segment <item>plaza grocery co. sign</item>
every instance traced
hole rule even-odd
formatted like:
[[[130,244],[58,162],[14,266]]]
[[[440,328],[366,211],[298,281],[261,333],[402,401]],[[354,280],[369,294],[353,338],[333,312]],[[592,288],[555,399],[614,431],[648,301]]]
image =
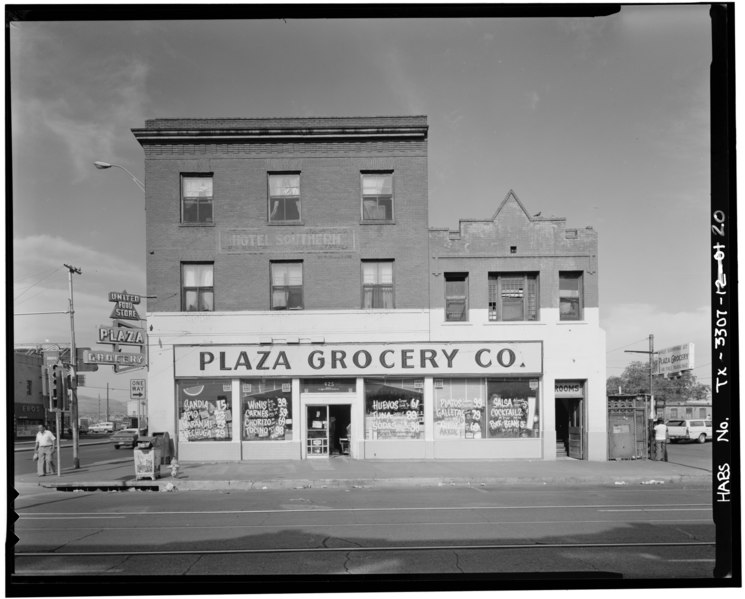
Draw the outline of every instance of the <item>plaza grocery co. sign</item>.
[[[431,343],[373,344],[285,345],[175,346],[176,376],[317,376],[321,375],[342,376],[403,376],[436,376],[462,374],[501,375],[537,375],[542,373],[542,342],[481,343]]]

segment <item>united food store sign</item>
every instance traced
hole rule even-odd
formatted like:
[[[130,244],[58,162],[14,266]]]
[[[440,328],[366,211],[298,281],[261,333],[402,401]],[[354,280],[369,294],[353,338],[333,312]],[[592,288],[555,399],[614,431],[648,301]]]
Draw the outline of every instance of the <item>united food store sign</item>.
[[[440,344],[436,343],[402,344],[374,344],[242,346],[175,346],[175,373],[177,377],[198,376],[371,376],[437,376],[467,374],[488,376],[507,375],[538,375],[542,373],[542,342],[530,342]]]

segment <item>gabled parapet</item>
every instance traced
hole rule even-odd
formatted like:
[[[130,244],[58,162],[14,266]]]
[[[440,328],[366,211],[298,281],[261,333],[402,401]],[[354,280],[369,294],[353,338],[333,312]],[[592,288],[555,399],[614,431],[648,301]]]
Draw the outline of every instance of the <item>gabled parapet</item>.
[[[430,228],[431,249],[436,252],[438,248],[446,252],[473,254],[487,253],[497,255],[523,255],[542,256],[560,253],[586,253],[597,254],[597,233],[591,227],[581,228],[566,228],[566,218],[551,216],[542,216],[541,212],[531,215],[514,191],[510,190],[498,207],[491,219],[460,219],[458,229]]]

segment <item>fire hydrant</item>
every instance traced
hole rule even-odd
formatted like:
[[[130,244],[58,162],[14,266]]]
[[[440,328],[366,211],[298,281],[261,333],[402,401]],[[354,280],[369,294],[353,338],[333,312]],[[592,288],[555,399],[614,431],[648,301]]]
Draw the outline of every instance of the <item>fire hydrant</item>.
[[[179,470],[180,466],[175,458],[172,458],[170,464],[171,473],[171,477],[174,478],[178,477]]]

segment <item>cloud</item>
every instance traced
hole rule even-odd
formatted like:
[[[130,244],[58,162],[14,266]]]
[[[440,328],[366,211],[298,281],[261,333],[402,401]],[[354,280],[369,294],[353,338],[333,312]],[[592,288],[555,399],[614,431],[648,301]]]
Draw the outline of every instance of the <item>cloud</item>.
[[[68,30],[64,34],[52,27],[37,30],[27,25],[19,32],[14,32],[11,56],[15,75],[10,89],[13,145],[16,151],[23,150],[36,158],[51,144],[67,149],[56,161],[66,161],[76,182],[91,176],[90,162],[103,156],[110,161],[116,161],[130,140],[129,130],[133,123],[142,122],[149,102],[147,87],[149,69],[147,64],[134,55],[110,54],[93,51]]]
[[[536,110],[540,101],[540,97],[537,92],[533,91],[528,94],[528,102],[531,110],[534,111]]]
[[[113,306],[108,300],[108,291],[125,291],[137,294],[145,294],[145,273],[138,265],[62,238],[45,235],[37,235],[14,239],[14,257],[13,314],[24,314],[15,317],[13,335],[15,343],[41,343],[48,339],[52,342],[68,342],[70,337],[70,323],[68,314],[30,314],[38,312],[66,312],[69,306],[69,274],[63,263],[82,269],[82,274],[73,276],[73,285],[76,335],[80,337],[79,346],[88,346],[95,341],[96,325],[107,323]],[[137,311],[144,312],[144,306]]]
[[[667,312],[659,307],[644,303],[612,304],[601,309],[601,327],[606,331],[608,376],[619,376],[626,365],[633,361],[648,362],[648,354],[625,353],[625,350],[648,351],[648,338],[650,334],[654,335],[654,346],[656,350],[690,342],[694,343],[695,366],[694,373],[704,384],[710,384],[711,375],[710,320],[710,306],[703,306],[691,311]]]

